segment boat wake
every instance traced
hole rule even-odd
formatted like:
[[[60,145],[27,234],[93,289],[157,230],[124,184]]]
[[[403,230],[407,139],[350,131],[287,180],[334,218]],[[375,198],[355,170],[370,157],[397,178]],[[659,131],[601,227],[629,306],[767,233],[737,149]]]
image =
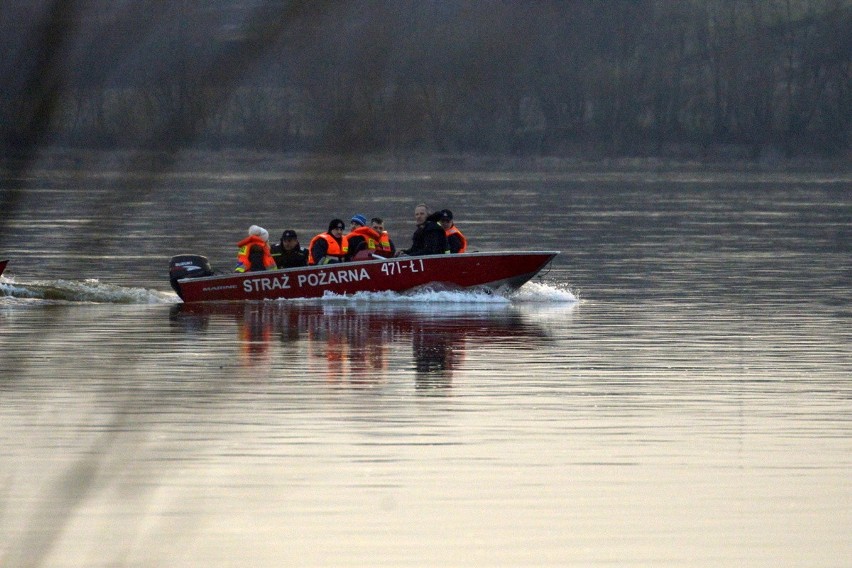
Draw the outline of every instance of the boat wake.
[[[520,303],[578,303],[578,298],[568,290],[557,286],[533,282],[529,282],[513,293],[504,295],[479,291],[456,291],[424,289],[407,293],[385,292],[361,292],[346,296],[328,293],[321,298],[307,299],[271,300],[266,302],[314,303],[358,305],[377,304],[441,304],[445,306],[477,305],[481,307],[497,307]],[[173,292],[134,287],[127,287],[105,283],[92,279],[83,281],[57,280],[20,283],[11,278],[0,277],[0,301],[39,301],[55,303],[171,304],[180,303],[179,299]]]
[[[327,292],[322,298],[281,300],[269,300],[275,302],[324,303],[377,304],[386,303],[464,305],[475,304],[486,306],[503,306],[520,303],[576,303],[580,300],[569,290],[556,286],[533,282],[528,282],[519,289],[506,295],[481,291],[460,291],[423,289],[409,293],[386,292],[362,292],[344,296]]]
[[[19,283],[12,279],[0,278],[0,299],[7,302],[16,300],[31,301],[42,301],[56,303],[96,303],[141,304],[174,303],[178,301],[177,296],[171,292],[164,292],[142,288],[125,287],[111,284],[106,284],[94,279],[82,281],[56,280]]]
[[[567,286],[563,285],[553,285],[530,281],[515,292],[511,297],[513,302],[544,303],[575,303],[579,302],[579,297],[569,290]]]

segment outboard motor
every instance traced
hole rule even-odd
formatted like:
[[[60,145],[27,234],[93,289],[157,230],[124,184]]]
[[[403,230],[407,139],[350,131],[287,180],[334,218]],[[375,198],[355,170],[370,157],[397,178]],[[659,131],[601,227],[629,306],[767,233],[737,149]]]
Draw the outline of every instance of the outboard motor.
[[[174,256],[170,259],[169,270],[169,274],[171,286],[180,297],[183,298],[178,281],[178,280],[188,278],[196,278],[214,275],[214,272],[207,258],[199,255],[182,254]]]

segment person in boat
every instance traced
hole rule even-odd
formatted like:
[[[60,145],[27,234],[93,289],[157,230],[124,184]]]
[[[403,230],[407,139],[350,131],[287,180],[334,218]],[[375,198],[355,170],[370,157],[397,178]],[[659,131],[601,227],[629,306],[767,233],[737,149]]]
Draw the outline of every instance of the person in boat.
[[[275,260],[272,258],[270,248],[268,242],[269,234],[265,229],[256,225],[252,225],[248,231],[248,236],[237,243],[238,248],[236,272],[242,273],[247,272],[259,271],[276,268]]]
[[[463,253],[467,251],[467,239],[462,233],[454,224],[452,211],[443,208],[440,213],[439,223],[444,230],[449,247],[450,253]]]
[[[275,261],[277,268],[281,269],[306,266],[308,262],[308,250],[301,246],[296,232],[291,229],[287,229],[282,234],[279,242],[271,247],[271,255]]]
[[[441,215],[441,211],[430,214],[428,207],[424,204],[420,204],[415,207],[414,214],[417,227],[412,237],[412,246],[398,252],[397,257],[401,254],[413,256],[441,254],[449,253],[449,249],[445,232],[438,222]]]
[[[360,214],[355,214],[350,221],[350,231],[347,235],[349,250],[349,255],[347,260],[366,260],[371,259],[376,250],[379,241],[381,237],[371,226],[367,226],[367,221],[366,217]]]
[[[340,219],[333,219],[329,224],[327,232],[318,234],[311,240],[308,248],[309,252],[308,264],[313,265],[335,263],[345,261],[349,250],[347,237],[343,233],[345,226],[344,222]]]
[[[380,236],[379,242],[377,243],[375,253],[388,258],[394,257],[396,250],[393,241],[390,239],[389,234],[385,229],[383,219],[379,217],[373,217],[371,220],[371,226]]]

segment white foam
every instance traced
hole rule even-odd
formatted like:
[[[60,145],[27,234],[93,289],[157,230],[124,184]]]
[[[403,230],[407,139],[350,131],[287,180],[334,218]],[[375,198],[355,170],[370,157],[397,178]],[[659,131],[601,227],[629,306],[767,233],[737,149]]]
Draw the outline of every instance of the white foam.
[[[478,291],[421,290],[407,293],[385,292],[359,292],[348,296],[329,293],[318,299],[277,300],[277,301],[310,303],[311,302],[360,304],[431,304],[499,307],[522,303],[575,303],[579,300],[567,287],[555,286],[530,281],[519,290],[508,295]],[[64,302],[111,303],[145,304],[176,303],[180,300],[175,293],[103,283],[96,279],[81,281],[59,280],[18,283],[11,278],[1,277],[0,282],[0,296],[16,298]]]
[[[528,282],[511,296],[512,302],[531,302],[554,303],[576,303],[580,299],[564,285],[552,285],[536,282]]]
[[[360,292],[349,295],[341,295],[327,292],[322,298],[281,300],[276,301],[309,303],[318,302],[326,303],[373,304],[387,303],[410,304],[442,304],[504,306],[519,303],[578,303],[578,298],[566,287],[552,286],[540,283],[528,282],[523,287],[507,296],[499,293],[490,293],[482,291],[462,291],[430,290],[426,289],[408,293],[386,292]]]
[[[175,293],[142,288],[126,287],[102,283],[95,279],[80,281],[59,280],[19,283],[3,278],[4,282],[0,282],[0,295],[16,298],[29,299],[36,299],[59,302],[116,303],[137,304],[176,303],[178,299]]]
[[[503,296],[478,292],[452,291],[437,291],[426,290],[418,292],[401,294],[394,292],[360,292],[349,295],[341,295],[328,292],[320,298],[284,299],[275,301],[284,302],[360,305],[405,305],[409,306],[430,304],[478,306],[506,306],[510,304],[510,300]]]

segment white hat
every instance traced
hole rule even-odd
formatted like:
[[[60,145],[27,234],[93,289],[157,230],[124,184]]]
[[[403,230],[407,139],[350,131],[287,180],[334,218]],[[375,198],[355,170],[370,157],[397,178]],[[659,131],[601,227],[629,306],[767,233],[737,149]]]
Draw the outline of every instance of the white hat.
[[[248,231],[249,236],[256,236],[260,237],[263,241],[268,242],[269,234],[267,230],[261,227],[256,225],[252,225]]]

